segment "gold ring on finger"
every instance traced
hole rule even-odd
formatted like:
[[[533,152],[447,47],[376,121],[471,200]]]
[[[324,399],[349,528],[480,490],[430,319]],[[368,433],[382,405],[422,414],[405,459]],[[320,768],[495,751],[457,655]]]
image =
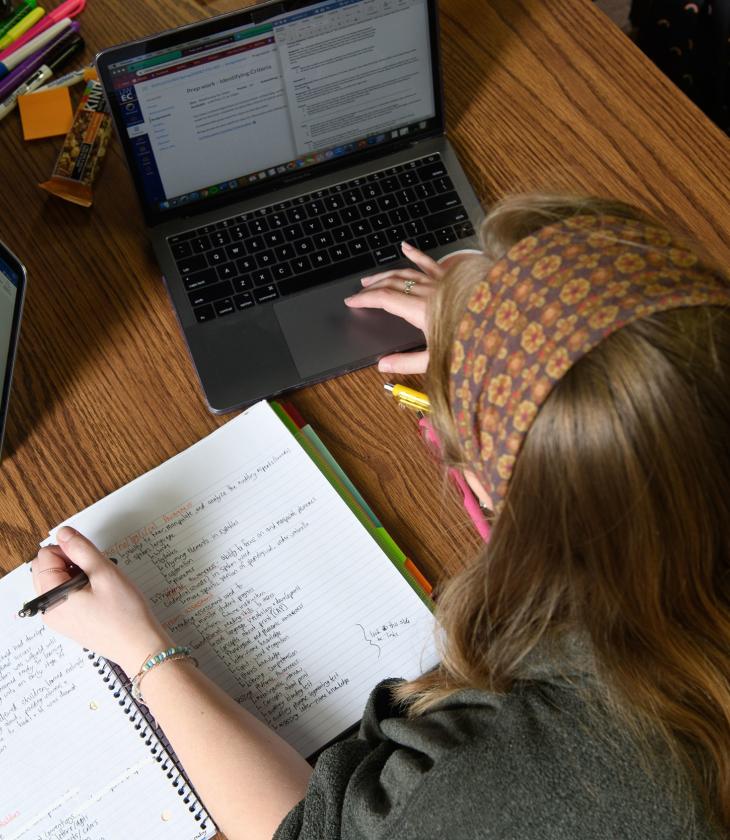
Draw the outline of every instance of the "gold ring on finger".
[[[411,294],[412,289],[416,285],[416,281],[412,279],[408,279],[404,281],[404,293],[407,295]]]

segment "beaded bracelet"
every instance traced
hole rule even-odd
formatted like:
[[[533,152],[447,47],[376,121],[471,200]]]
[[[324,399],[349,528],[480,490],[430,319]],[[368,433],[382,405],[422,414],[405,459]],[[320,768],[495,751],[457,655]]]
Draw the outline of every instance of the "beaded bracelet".
[[[192,654],[192,649],[187,646],[173,646],[146,658],[139,671],[131,680],[131,693],[133,698],[139,702],[144,702],[141,692],[141,683],[145,675],[155,667],[166,662],[184,659],[192,659],[195,665],[198,666],[198,661]]]

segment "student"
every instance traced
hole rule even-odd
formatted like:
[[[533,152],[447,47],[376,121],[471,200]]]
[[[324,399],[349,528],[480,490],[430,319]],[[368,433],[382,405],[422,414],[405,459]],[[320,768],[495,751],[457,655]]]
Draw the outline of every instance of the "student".
[[[367,703],[359,736],[325,750],[313,771],[296,753],[205,678],[187,656],[150,669],[141,686],[145,701],[168,737],[199,793],[229,840],[240,838],[418,838],[539,840],[717,840],[730,834],[730,323],[730,283],[687,242],[633,208],[612,201],[533,196],[505,201],[490,213],[482,229],[483,255],[462,255],[443,267],[411,248],[404,251],[423,270],[394,270],[370,279],[348,305],[384,307],[420,325],[429,333],[428,392],[447,461],[468,471],[474,490],[496,510],[490,543],[439,595],[442,665],[410,683],[381,683]],[[58,532],[59,547],[41,550],[32,567],[38,592],[63,582],[66,557],[88,572],[91,584],[45,616],[47,624],[136,673],[143,659],[172,642],[135,589],[83,536],[65,527]],[[425,366],[427,356],[390,356],[383,365],[396,372]]]

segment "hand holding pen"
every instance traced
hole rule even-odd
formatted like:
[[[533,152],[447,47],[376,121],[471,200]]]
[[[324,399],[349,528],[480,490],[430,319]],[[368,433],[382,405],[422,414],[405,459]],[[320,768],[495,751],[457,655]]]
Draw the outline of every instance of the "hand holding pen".
[[[42,548],[32,562],[33,582],[39,597],[53,595],[56,588],[77,579],[68,570],[69,564],[81,570],[86,581],[84,586],[79,579],[72,590],[65,589],[65,602],[55,601],[55,606],[43,613],[43,621],[49,628],[118,664],[129,673],[135,673],[139,665],[149,653],[169,647],[172,639],[153,615],[147,603],[131,580],[90,541],[74,529],[64,526],[55,534],[59,545]]]
[[[25,603],[18,613],[19,617],[33,617],[39,613],[43,614],[54,607],[66,601],[71,593],[89,584],[89,578],[84,571],[66,558],[59,546],[50,546],[47,550],[59,559],[52,562],[56,564],[37,570],[38,577],[43,574],[54,574],[57,580],[65,575],[65,580],[52,588],[44,591],[37,597]],[[117,564],[117,559],[109,558],[112,563]],[[30,571],[34,571],[33,566]]]
[[[58,554],[58,565],[52,566],[38,570],[38,576],[45,574],[52,574],[56,580],[65,575],[66,580],[43,593],[34,599],[24,604],[17,614],[21,617],[33,617],[39,613],[43,614],[48,610],[67,600],[71,593],[86,586],[89,582],[88,576],[79,568],[71,563],[63,564],[65,559]]]

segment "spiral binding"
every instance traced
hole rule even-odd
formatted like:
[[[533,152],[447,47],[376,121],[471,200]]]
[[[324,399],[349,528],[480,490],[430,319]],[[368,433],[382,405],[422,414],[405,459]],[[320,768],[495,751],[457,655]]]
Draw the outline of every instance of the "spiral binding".
[[[203,830],[207,829],[208,825],[215,827],[212,819],[197,795],[164,733],[158,728],[152,715],[145,706],[137,704],[132,696],[128,678],[123,670],[116,664],[88,650],[87,656],[109,690],[113,692],[113,697],[118,700],[119,705],[154,757],[157,763],[175,788]]]

